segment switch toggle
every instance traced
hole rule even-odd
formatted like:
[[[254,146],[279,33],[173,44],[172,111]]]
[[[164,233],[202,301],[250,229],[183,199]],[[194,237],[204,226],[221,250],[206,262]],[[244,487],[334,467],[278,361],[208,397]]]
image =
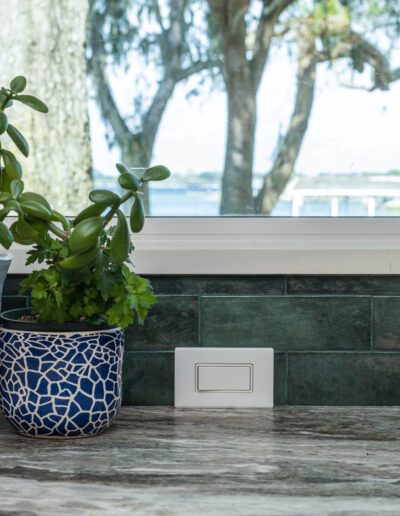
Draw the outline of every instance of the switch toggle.
[[[196,392],[252,392],[253,376],[253,364],[232,364],[217,363],[213,364],[196,364],[195,386]]]

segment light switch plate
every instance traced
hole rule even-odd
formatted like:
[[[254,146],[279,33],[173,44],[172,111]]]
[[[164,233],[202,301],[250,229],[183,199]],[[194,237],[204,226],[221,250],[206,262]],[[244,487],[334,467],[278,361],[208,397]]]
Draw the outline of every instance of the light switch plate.
[[[272,348],[175,348],[175,407],[273,407],[273,376],[274,352]]]

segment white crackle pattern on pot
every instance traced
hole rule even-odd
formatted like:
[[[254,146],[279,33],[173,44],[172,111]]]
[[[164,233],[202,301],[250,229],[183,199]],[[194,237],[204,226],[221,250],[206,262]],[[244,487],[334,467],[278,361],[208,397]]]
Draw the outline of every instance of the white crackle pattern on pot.
[[[76,333],[45,333],[3,329],[1,333],[0,352],[0,393],[3,413],[10,423],[21,433],[38,437],[79,437],[95,435],[109,426],[117,414],[121,404],[122,366],[124,339],[121,329],[113,329]]]

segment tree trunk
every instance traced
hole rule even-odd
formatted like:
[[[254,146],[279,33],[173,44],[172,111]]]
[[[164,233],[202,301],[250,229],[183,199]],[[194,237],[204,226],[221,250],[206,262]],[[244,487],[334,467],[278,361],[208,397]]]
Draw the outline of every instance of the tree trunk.
[[[315,52],[315,44],[313,38],[302,33],[300,39],[297,79],[297,91],[294,109],[287,132],[280,146],[272,169],[265,177],[261,188],[255,199],[255,208],[257,213],[270,215],[281,194],[282,194],[293,174],[295,165],[306,133],[314,99],[316,75],[316,70],[318,61]]]
[[[252,187],[253,164],[257,110],[257,93],[266,61],[267,62],[275,25],[280,13],[290,4],[292,0],[283,0],[272,5],[266,0],[263,1],[264,8],[255,31],[255,41],[251,53],[248,44],[248,33],[247,20],[250,4],[247,0],[231,0],[227,2],[220,0],[208,0],[211,11],[218,25],[223,62],[223,76],[226,87],[228,107],[227,141],[222,185],[221,214],[239,214],[254,213],[254,201]]]
[[[22,111],[17,122],[31,143],[31,155],[28,161],[23,161],[26,190],[34,190],[46,196],[55,208],[70,214],[75,213],[85,205],[87,196],[92,184],[91,178],[92,170],[86,85],[86,64],[85,53],[87,2],[80,0],[1,0],[1,14],[5,21],[0,32],[1,58],[1,74],[6,80],[21,74],[26,75],[28,79],[27,92],[35,94],[47,103],[50,111],[46,116],[26,109]]]
[[[245,77],[245,73],[237,73],[233,71],[230,75],[227,85],[228,105],[228,132],[225,161],[222,185],[221,214],[238,214],[253,213],[254,207],[252,189],[252,182],[254,147],[256,122],[256,94],[250,81]]]
[[[247,58],[246,39],[247,35],[246,16],[249,7],[247,0],[233,0],[229,2],[221,2],[221,0],[209,0],[209,5],[218,25],[223,62],[223,76],[226,88],[228,113],[227,139],[223,177],[222,181],[221,214],[228,214],[251,213],[253,209],[252,182],[252,173],[256,119],[256,88],[254,84],[251,62]]]

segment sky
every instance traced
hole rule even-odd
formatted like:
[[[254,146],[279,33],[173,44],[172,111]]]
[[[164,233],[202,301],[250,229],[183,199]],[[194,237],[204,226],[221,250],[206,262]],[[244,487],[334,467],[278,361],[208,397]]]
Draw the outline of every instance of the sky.
[[[399,125],[400,121],[400,82],[392,84],[390,90],[370,92],[341,86],[338,71],[330,69],[324,65],[318,68],[316,95],[308,131],[295,170],[307,174],[317,174],[323,172],[343,173],[362,172],[385,172],[392,169],[400,169]],[[178,86],[168,106],[159,130],[152,163],[164,163],[174,172],[181,174],[223,170],[226,133],[226,96],[223,91],[205,92],[197,97],[185,98],[191,86],[190,82]],[[296,63],[288,57],[285,47],[273,51],[260,86],[258,101],[258,119],[255,154],[255,171],[262,173],[268,171],[280,130],[284,130],[293,108],[295,85]],[[114,170],[114,164],[119,158],[117,149],[110,150],[104,137],[105,127],[93,102],[90,110],[94,164],[96,169],[107,174]],[[124,81],[115,79],[115,90],[120,103],[127,102],[129,92]],[[369,71],[357,80],[359,84],[368,84]]]

